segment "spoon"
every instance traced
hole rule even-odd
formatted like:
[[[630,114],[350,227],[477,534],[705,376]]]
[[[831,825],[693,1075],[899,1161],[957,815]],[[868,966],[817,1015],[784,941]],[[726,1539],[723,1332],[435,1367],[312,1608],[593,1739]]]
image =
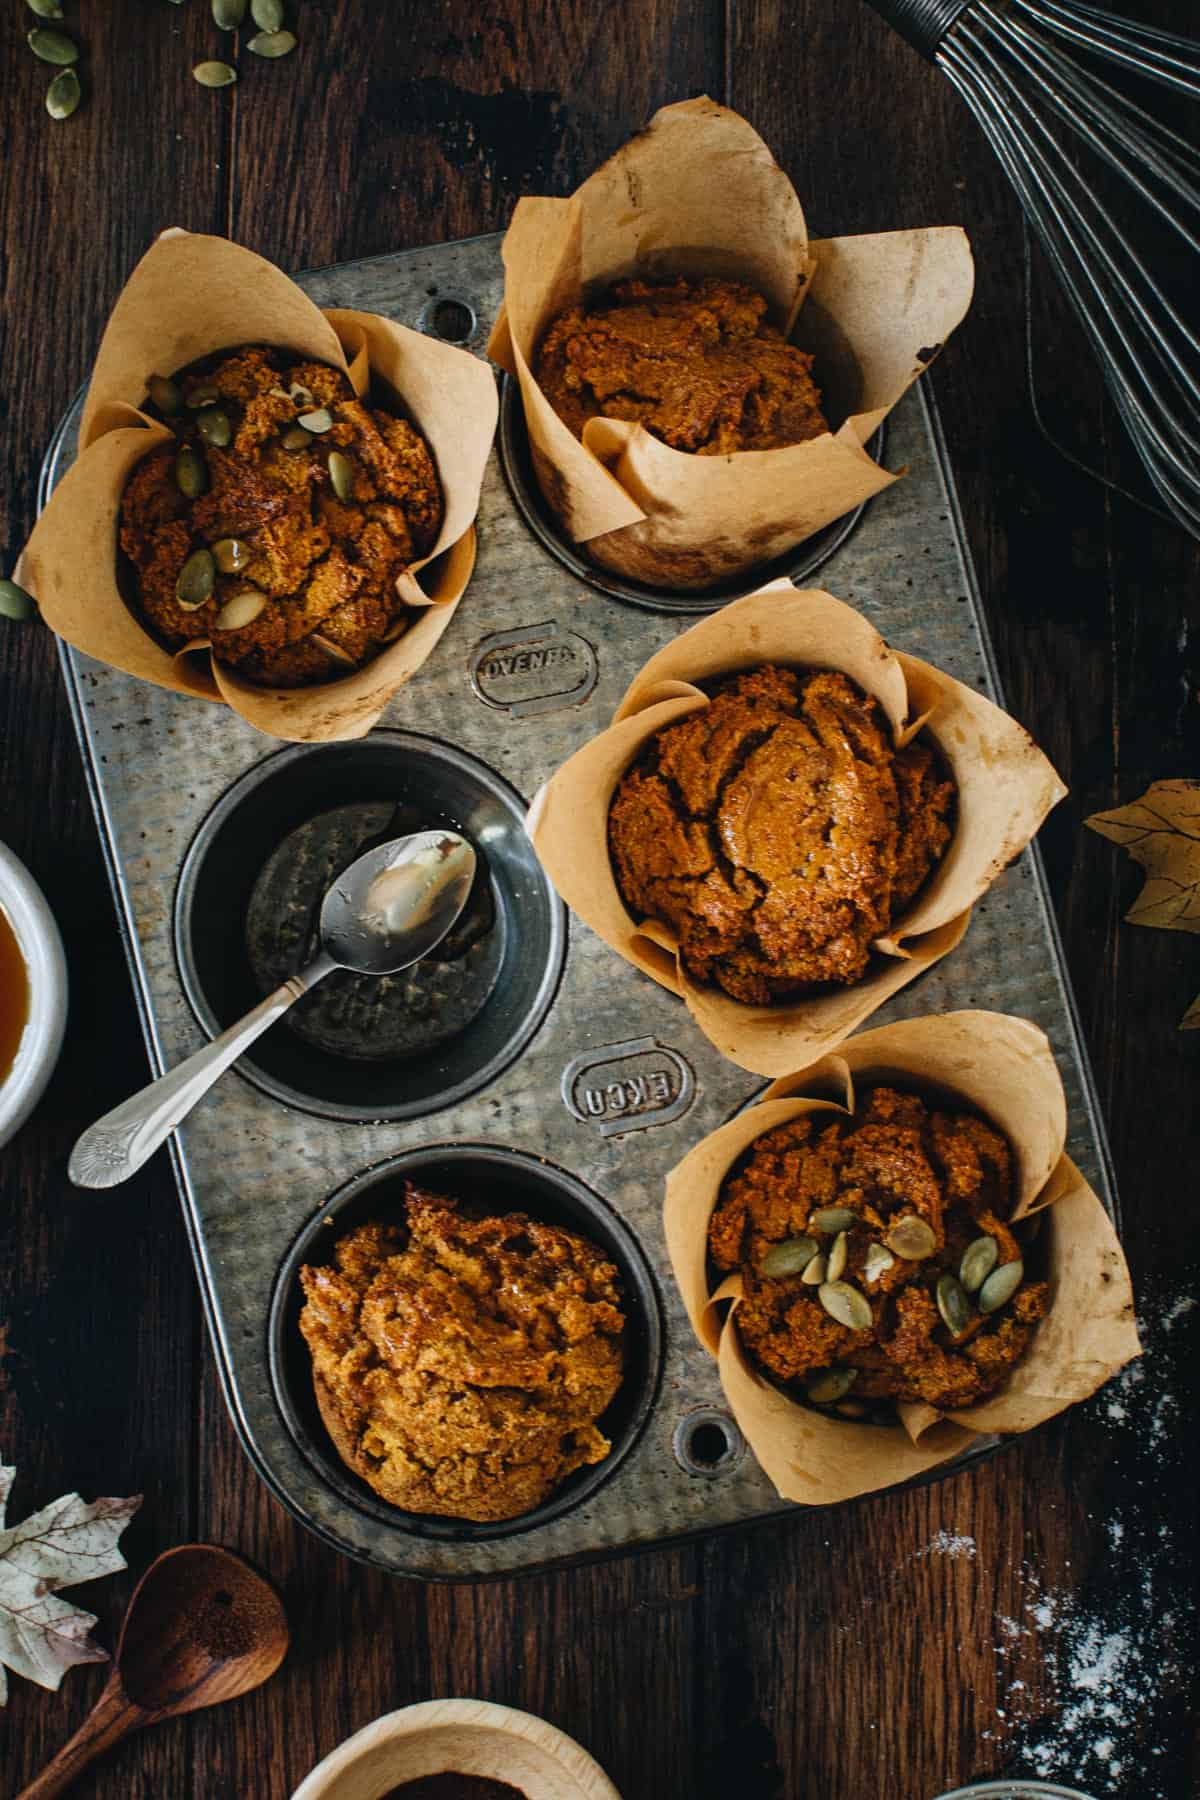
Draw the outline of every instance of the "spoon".
[[[277,1670],[288,1649],[288,1628],[282,1605],[270,1584],[239,1557],[215,1546],[186,1545],[160,1555],[142,1578],[131,1599],[121,1631],[112,1674],[97,1703],[79,1730],[16,1800],[49,1800],[65,1791],[89,1763],[127,1735],[162,1720],[237,1697],[260,1685]]]
[[[339,876],[325,895],[320,915],[321,952],[305,969],[290,977],[238,1023],[88,1128],[76,1143],[67,1168],[71,1181],[81,1188],[114,1187],[133,1175],[169,1136],[226,1069],[315,984],[338,967],[375,975],[398,972],[425,957],[453,927],[468,898],[477,865],[473,847],[454,831],[431,830],[394,840],[362,854]]]

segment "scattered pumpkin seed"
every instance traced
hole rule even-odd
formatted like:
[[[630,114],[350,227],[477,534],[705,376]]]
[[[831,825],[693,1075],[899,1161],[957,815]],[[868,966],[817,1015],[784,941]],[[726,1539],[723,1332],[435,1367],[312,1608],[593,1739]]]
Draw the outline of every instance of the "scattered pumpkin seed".
[[[251,0],[250,9],[254,23],[264,32],[273,33],[283,28],[285,14],[283,0]]]
[[[45,99],[46,110],[53,119],[64,120],[70,117],[79,106],[82,96],[82,90],[78,75],[73,68],[68,67],[61,70],[50,83]]]
[[[268,604],[266,595],[255,589],[246,589],[236,594],[223,605],[215,621],[215,629],[223,631],[240,629],[254,621]]]
[[[310,389],[299,383],[292,383],[288,391],[287,397],[298,407],[312,408],[316,404],[315,397]]]
[[[817,1286],[824,1282],[826,1278],[827,1261],[824,1254],[818,1254],[807,1265],[800,1276],[804,1285]]]
[[[908,1215],[893,1223],[885,1234],[885,1242],[892,1251],[906,1260],[922,1260],[932,1254],[936,1247],[936,1234],[927,1221],[916,1215]]]
[[[268,390],[269,396],[287,400],[291,398],[289,392],[280,386],[276,385]]]
[[[63,19],[64,15],[61,5],[55,0],[27,0],[30,10],[37,16],[44,19],[59,20]]]
[[[997,1263],[999,1251],[996,1239],[989,1235],[983,1235],[972,1241],[964,1252],[960,1264],[959,1279],[966,1293],[974,1293],[979,1290]]]
[[[182,493],[189,499],[196,499],[208,490],[208,471],[203,457],[193,444],[184,444],[176,457],[174,471],[176,483]]]
[[[855,1288],[845,1281],[823,1282],[818,1291],[818,1298],[825,1311],[838,1322],[855,1331],[869,1330],[874,1320],[869,1301]]]
[[[352,668],[357,666],[356,659],[340,646],[313,632],[310,636],[310,641],[327,655],[331,661],[341,666]]]
[[[332,451],[328,459],[328,469],[332,486],[338,499],[344,502],[350,502],[354,496],[355,478],[355,467],[351,459],[338,451]]]
[[[943,1320],[952,1335],[958,1336],[965,1330],[971,1319],[971,1309],[969,1300],[957,1278],[949,1273],[939,1278],[936,1289],[937,1306]]]
[[[73,65],[79,59],[79,48],[65,33],[37,26],[27,33],[27,42],[30,48],[39,59],[52,65],[63,66]]]
[[[247,0],[211,0],[211,9],[214,22],[219,29],[229,31],[236,30],[244,21],[247,8]]]
[[[853,1368],[833,1367],[820,1372],[806,1384],[806,1396],[816,1404],[831,1404],[844,1398],[857,1380],[859,1371]]]
[[[832,1207],[818,1210],[810,1216],[809,1223],[810,1227],[824,1234],[835,1234],[841,1231],[851,1229],[857,1221],[857,1215],[849,1209],[841,1207]]]
[[[282,447],[286,450],[293,452],[312,448],[312,435],[306,430],[295,425],[283,433],[280,440]]]
[[[261,31],[247,41],[247,49],[259,56],[271,59],[277,59],[287,55],[295,48],[297,40],[294,34],[287,30],[278,30],[271,32]]]
[[[1019,1259],[992,1270],[983,1283],[978,1296],[979,1310],[986,1315],[999,1309],[1013,1296],[1022,1281],[1024,1272],[1023,1262]]]
[[[197,410],[215,404],[220,401],[222,397],[220,391],[214,384],[200,384],[188,393],[185,400],[186,407],[190,410]]]
[[[17,622],[26,620],[35,614],[36,606],[33,596],[11,579],[3,578],[0,582],[0,615]]]
[[[774,1278],[800,1273],[817,1254],[818,1248],[816,1240],[806,1235],[771,1244],[762,1257],[759,1265],[761,1274]]]
[[[175,587],[176,598],[182,608],[188,611],[198,610],[211,598],[215,584],[216,566],[212,553],[205,547],[192,553],[185,561],[178,575]]]
[[[237,73],[229,64],[216,60],[208,60],[195,65],[192,72],[195,80],[201,85],[210,89],[220,89],[237,82]]]
[[[848,1400],[838,1404],[835,1409],[839,1415],[848,1418],[861,1420],[868,1416],[870,1408],[862,1402],[855,1400]]]
[[[167,416],[178,414],[182,408],[183,402],[181,389],[175,381],[154,374],[148,382],[147,389],[149,399],[161,413]]]
[[[198,413],[196,421],[198,432],[205,442],[215,447],[224,448],[231,444],[233,435],[231,422],[226,412],[218,407],[214,406],[203,409]]]
[[[226,575],[240,572],[252,558],[253,553],[251,547],[238,538],[228,537],[216,541],[212,546],[212,554],[218,571]]]
[[[827,1257],[827,1281],[832,1282],[839,1281],[845,1270],[849,1248],[847,1231],[841,1230],[835,1239]]]
[[[305,430],[316,435],[321,435],[328,431],[333,426],[333,417],[327,408],[320,408],[298,415],[297,424]]]
[[[868,1246],[865,1257],[864,1272],[866,1281],[873,1284],[884,1272],[894,1266],[895,1258],[882,1244],[872,1243]]]

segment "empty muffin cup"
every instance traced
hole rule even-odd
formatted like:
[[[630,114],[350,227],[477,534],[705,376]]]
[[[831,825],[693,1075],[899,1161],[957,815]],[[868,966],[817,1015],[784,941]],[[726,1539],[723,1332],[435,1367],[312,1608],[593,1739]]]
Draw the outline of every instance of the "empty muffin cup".
[[[436,740],[409,732],[379,731],[354,742],[289,749],[255,766],[228,790],[203,822],[183,861],[175,904],[175,947],[185,993],[204,1028],[215,1036],[313,957],[321,899],[338,874],[366,848],[421,829],[449,827],[462,832],[476,849],[481,869],[463,916],[431,957],[392,976],[374,977],[337,970],[302,1001],[236,1065],[260,1091],[301,1110],[346,1121],[409,1119],[455,1103],[493,1080],[517,1056],[546,1016],[566,955],[564,909],[541,871],[524,830],[523,799],[483,762]]]
[[[281,1266],[272,1300],[269,1323],[269,1359],[275,1399],[292,1438],[310,1466],[343,1503],[381,1523],[425,1537],[474,1543],[544,1526],[586,1500],[613,1475],[639,1439],[655,1401],[662,1360],[662,1323],[656,1284],[640,1244],[621,1218],[576,1177],[532,1155],[486,1144],[442,1144],[415,1150],[370,1168],[336,1191],[302,1230]],[[304,1298],[298,1274],[303,1265],[332,1262],[338,1240],[365,1223],[403,1221],[406,1181],[490,1215],[517,1211],[583,1236],[599,1247],[619,1270],[625,1319],[623,1380],[614,1400],[597,1422],[612,1446],[602,1461],[576,1470],[540,1505],[511,1519],[486,1523],[410,1513],[387,1503],[342,1463],[322,1422],[314,1393],[312,1361],[299,1324]]]
[[[589,559],[585,546],[569,539],[546,502],[534,472],[519,385],[511,375],[502,376],[498,442],[502,465],[515,503],[524,520],[544,549],[579,579],[610,598],[653,612],[692,615],[714,612],[730,600],[779,577],[789,577],[799,585],[809,581],[845,543],[863,516],[869,501],[820,530],[785,555],[703,590],[672,590],[650,586],[616,574]],[[885,428],[882,424],[866,446],[867,454],[878,463],[885,453]]]

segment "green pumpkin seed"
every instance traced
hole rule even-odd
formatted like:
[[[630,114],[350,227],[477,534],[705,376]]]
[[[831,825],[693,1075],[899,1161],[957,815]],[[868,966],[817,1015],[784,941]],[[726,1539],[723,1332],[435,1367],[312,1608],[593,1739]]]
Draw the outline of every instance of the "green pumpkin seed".
[[[309,433],[320,435],[330,430],[333,424],[332,414],[325,408],[321,408],[298,415],[297,424]]]
[[[814,1238],[803,1236],[772,1244],[762,1256],[759,1266],[761,1274],[773,1278],[799,1274],[817,1254],[818,1246]]]
[[[818,1291],[818,1298],[825,1311],[839,1323],[855,1331],[863,1331],[869,1329],[873,1323],[873,1315],[869,1302],[856,1288],[844,1281],[822,1283]]]
[[[211,598],[215,583],[216,567],[212,552],[203,548],[192,553],[185,561],[178,575],[175,588],[176,599],[186,611],[198,610]]]
[[[250,11],[255,24],[264,32],[273,33],[282,28],[285,14],[283,0],[251,0]]]
[[[978,1305],[982,1313],[989,1314],[997,1310],[1011,1298],[1021,1283],[1024,1273],[1023,1262],[1018,1259],[993,1270],[983,1283],[978,1296]]]
[[[830,1404],[843,1399],[857,1381],[859,1370],[852,1368],[842,1368],[834,1367],[820,1372],[806,1383],[806,1396],[816,1404]]]
[[[966,1293],[974,1293],[978,1291],[995,1266],[998,1259],[998,1244],[993,1236],[985,1235],[971,1241],[964,1253],[960,1264],[959,1279]]]
[[[222,397],[219,389],[211,383],[205,383],[194,388],[186,395],[185,404],[188,409],[195,411],[218,403]]]
[[[927,1221],[915,1215],[907,1215],[891,1225],[885,1234],[885,1242],[892,1251],[906,1260],[922,1260],[932,1254],[936,1247],[936,1234]]]
[[[65,66],[73,65],[79,59],[79,48],[64,32],[38,27],[31,30],[27,35],[27,42],[30,48],[39,59],[52,65]]]
[[[870,1243],[865,1254],[864,1274],[868,1284],[878,1280],[883,1273],[894,1266],[895,1258],[882,1244]]]
[[[332,487],[338,499],[347,503],[353,499],[355,484],[355,466],[351,459],[338,451],[332,451],[328,458],[328,470]]]
[[[253,553],[251,547],[240,540],[231,537],[219,540],[212,545],[212,554],[218,571],[226,575],[240,572],[252,559]]]
[[[837,1236],[828,1254],[827,1265],[827,1281],[832,1282],[838,1281],[845,1271],[848,1255],[848,1233],[843,1229]]]
[[[51,82],[45,98],[46,110],[52,119],[64,120],[72,116],[79,106],[82,96],[81,83],[73,68],[63,68]]]
[[[289,452],[312,449],[312,437],[308,431],[299,427],[291,427],[281,435],[280,441],[283,448]]]
[[[55,0],[27,0],[30,11],[40,18],[55,20],[63,20],[64,14],[61,5]]]
[[[181,389],[175,381],[154,374],[149,380],[147,388],[148,397],[154,406],[165,416],[172,416],[179,413],[183,404]]]
[[[34,615],[36,606],[33,596],[11,579],[3,578],[0,581],[0,615],[16,622],[22,622]]]
[[[331,661],[341,666],[351,668],[357,667],[356,659],[340,646],[330,640],[312,632],[309,641],[323,651]]]
[[[849,1209],[842,1207],[821,1208],[811,1215],[809,1221],[810,1227],[823,1234],[835,1234],[841,1231],[851,1229],[857,1222],[857,1215]]]
[[[236,30],[243,23],[247,8],[247,0],[211,0],[211,9],[214,22],[219,29],[229,31]]]
[[[801,1275],[801,1280],[805,1285],[818,1286],[826,1280],[827,1261],[824,1254],[818,1254],[807,1265]]]
[[[297,40],[294,34],[287,30],[278,30],[269,32],[263,31],[250,38],[247,44],[248,50],[261,57],[275,59],[285,56],[295,48]]]
[[[246,589],[235,595],[223,605],[215,621],[215,628],[222,631],[237,630],[251,623],[260,615],[267,603],[267,597],[256,589]]]
[[[957,1278],[950,1274],[945,1274],[938,1281],[936,1291],[937,1306],[943,1320],[952,1335],[958,1336],[965,1330],[971,1319],[971,1307],[967,1296]]]
[[[233,435],[231,423],[226,412],[216,406],[203,409],[197,415],[196,423],[199,434],[210,445],[223,448],[231,444]]]
[[[201,85],[210,89],[220,89],[237,82],[237,73],[229,64],[216,60],[209,60],[197,64],[192,71],[195,80]]]
[[[204,494],[208,487],[208,473],[206,464],[200,452],[191,444],[184,444],[176,457],[174,472],[177,485],[185,497],[193,500]]]

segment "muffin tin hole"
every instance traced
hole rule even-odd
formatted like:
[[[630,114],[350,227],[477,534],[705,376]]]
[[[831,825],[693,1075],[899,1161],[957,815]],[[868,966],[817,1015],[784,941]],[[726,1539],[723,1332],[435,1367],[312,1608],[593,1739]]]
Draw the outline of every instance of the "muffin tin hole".
[[[639,1438],[655,1402],[661,1371],[663,1336],[657,1288],[642,1247],[621,1218],[576,1177],[539,1157],[487,1144],[443,1144],[407,1152],[367,1170],[332,1195],[302,1231],[280,1267],[272,1299],[268,1329],[269,1362],[274,1395],[290,1435],[320,1481],[342,1503],[388,1527],[429,1538],[477,1542],[522,1532],[550,1523],[586,1500],[616,1472]],[[386,1503],[341,1462],[321,1422],[313,1389],[311,1360],[298,1323],[304,1300],[298,1275],[302,1265],[332,1261],[337,1239],[367,1221],[396,1219],[402,1213],[405,1179],[493,1213],[519,1211],[588,1237],[605,1251],[620,1271],[625,1313],[625,1375],[616,1398],[598,1423],[613,1445],[604,1461],[576,1471],[541,1505],[513,1519],[483,1523],[410,1513]]]
[[[706,614],[768,582],[785,576],[804,585],[828,562],[856,528],[869,502],[819,531],[785,555],[707,590],[682,592],[661,589],[625,579],[592,563],[578,546],[566,538],[542,495],[533,467],[518,382],[506,373],[502,378],[498,442],[501,462],[517,509],[544,549],[577,578],[607,596],[648,611],[672,614]],[[866,446],[867,454],[877,463],[883,460],[886,430],[882,424]]]
[[[442,826],[460,830],[477,847],[482,871],[462,919],[432,957],[394,976],[375,978],[335,971],[236,1066],[261,1091],[301,1110],[343,1120],[410,1119],[455,1103],[494,1079],[524,1048],[546,1015],[561,975],[566,941],[564,910],[539,867],[523,826],[525,802],[484,763],[436,740],[404,732],[377,732],[353,743],[289,749],[253,767],[230,789],[205,820],[184,859],[176,897],[174,941],[185,992],[202,1025],[214,1036],[310,959],[314,951],[320,900],[336,875],[366,847],[415,830]]]
[[[744,1440],[738,1427],[730,1416],[715,1408],[698,1408],[680,1421],[674,1433],[673,1448],[675,1459],[686,1474],[703,1478],[714,1478],[727,1473],[741,1460],[745,1447]]]
[[[418,316],[418,327],[427,334],[435,336],[452,345],[463,345],[469,342],[476,332],[478,321],[475,309],[465,298],[457,294],[445,294],[430,298]]]

